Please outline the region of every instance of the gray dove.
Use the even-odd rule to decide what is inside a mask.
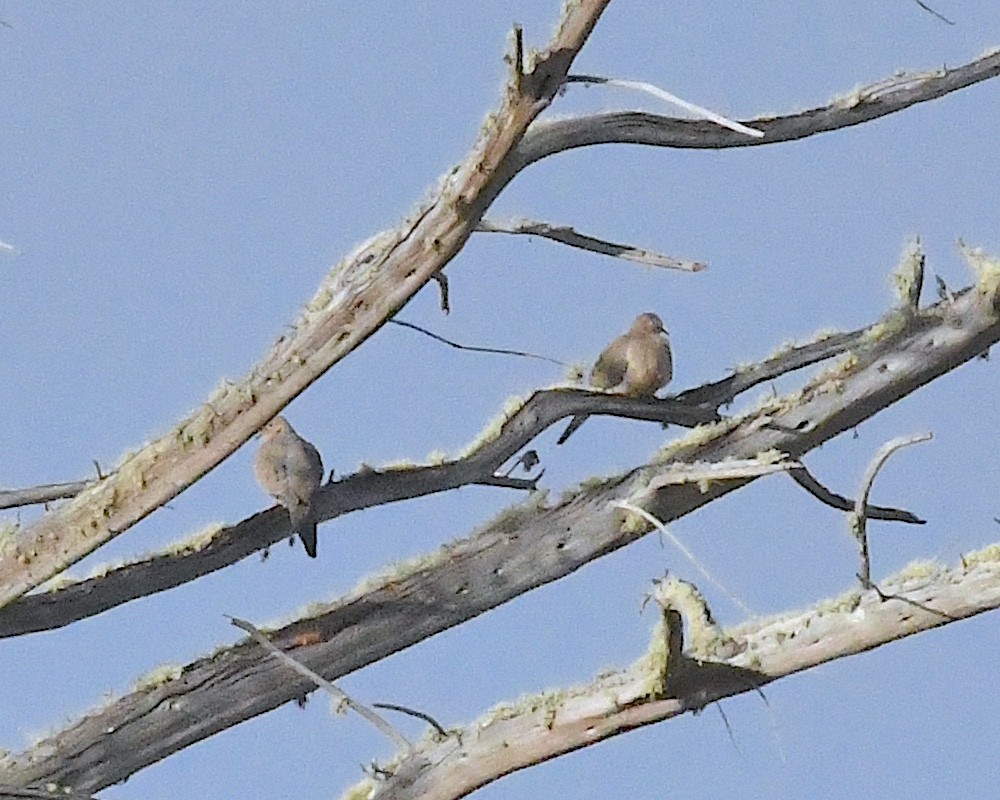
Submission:
[[[612,341],[599,357],[590,374],[590,384],[596,388],[615,391],[632,397],[651,397],[672,379],[673,366],[668,334],[659,316],[649,311],[637,316],[628,331]],[[561,445],[583,422],[588,415],[576,415],[558,441]]]
[[[317,553],[317,524],[314,501],[322,482],[324,471],[320,455],[313,445],[301,437],[283,417],[277,416],[263,427],[260,433],[263,439],[254,461],[254,471],[257,479],[262,488],[288,510],[292,531],[298,534],[309,556],[315,558]]]

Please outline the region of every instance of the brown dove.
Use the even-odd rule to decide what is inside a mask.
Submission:
[[[668,335],[659,316],[653,313],[647,312],[637,316],[628,331],[612,341],[599,357],[590,374],[590,384],[596,388],[616,391],[632,397],[651,397],[671,380],[673,367]],[[578,415],[573,418],[557,443],[563,443],[586,420],[586,415]]]
[[[315,558],[317,553],[317,524],[314,505],[315,496],[321,485],[324,471],[320,455],[313,445],[301,437],[283,417],[277,416],[260,431],[263,441],[255,457],[254,466],[255,475],[262,488],[288,510],[293,533],[297,533],[301,539],[308,555]]]

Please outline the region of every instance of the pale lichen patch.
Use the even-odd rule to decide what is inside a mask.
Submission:
[[[178,679],[181,675],[183,671],[183,666],[174,664],[165,664],[156,668],[138,679],[133,686],[133,691],[139,692],[155,688]]]

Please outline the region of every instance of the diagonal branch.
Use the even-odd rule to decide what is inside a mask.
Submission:
[[[242,381],[218,391],[205,405],[166,434],[124,460],[116,472],[23,531],[15,547],[0,554],[0,608],[76,562],[154,511],[221,463],[294,398],[381,327],[461,250],[488,206],[516,172],[501,169],[533,120],[549,105],[609,0],[583,0],[564,7],[562,19],[547,49],[537,53],[529,72],[509,77],[499,109],[491,117],[465,161],[440,181],[433,195],[395,229],[377,235],[344,258],[331,271],[291,332],[279,340]]]
[[[451,490],[473,484],[519,489],[535,489],[538,479],[519,479],[495,474],[500,467],[549,426],[579,412],[616,415],[692,427],[719,419],[715,411],[668,399],[661,400],[597,394],[578,389],[539,390],[512,411],[504,414],[500,422],[487,425],[486,433],[463,456],[440,464],[378,470],[366,469],[323,486],[316,501],[318,520],[327,521],[358,510]],[[232,564],[290,536],[288,514],[274,506],[234,525],[171,547],[166,552],[104,572],[100,576],[66,584],[51,590],[22,597],[0,610],[0,638],[61,627],[133,600],[175,587]]]
[[[754,139],[705,121],[681,119],[640,112],[617,112],[536,122],[518,146],[515,160],[509,167],[515,171],[548,156],[574,148],[600,144],[620,143],[679,148],[710,149],[757,146],[801,139],[817,134],[861,124],[943,96],[947,94],[1000,75],[1000,51],[995,50],[969,63],[953,69],[943,69],[930,73],[894,75],[869,87],[857,90],[824,106],[779,117],[766,117],[744,121],[765,133],[763,139]]]
[[[501,705],[446,739],[427,742],[418,753],[395,764],[384,782],[366,781],[353,788],[351,795],[381,800],[457,800],[503,776],[636,729],[700,710],[712,702],[756,690],[775,680],[1000,607],[1000,562],[984,551],[972,566],[931,569],[930,574],[909,577],[905,572],[891,579],[893,602],[884,602],[877,592],[854,593],[815,604],[812,608],[764,620],[754,619],[721,634],[714,644],[716,650],[679,653],[681,626],[669,614],[687,610],[680,604],[663,606],[664,618],[653,633],[648,652],[627,669],[607,674],[583,686],[567,687],[520,699],[517,704]],[[685,613],[691,626],[701,621]]]
[[[817,499],[825,504],[842,511],[852,511],[856,506],[856,502],[833,492],[818,481],[803,464],[788,470],[789,476],[798,484]],[[912,524],[925,524],[925,520],[906,510],[867,504],[864,507],[864,512],[869,519],[888,521],[897,521]]]
[[[46,484],[18,490],[0,490],[0,510],[31,505],[47,503],[55,500],[73,497],[94,483],[94,480],[87,480],[53,484]]]
[[[317,502],[321,522],[355,511],[473,484],[506,485],[494,475],[499,468],[540,433],[560,419],[582,413],[655,421],[687,427],[720,421],[712,407],[732,401],[739,394],[759,384],[842,353],[877,343],[884,332],[899,329],[898,313],[892,313],[867,328],[844,334],[827,335],[813,343],[786,348],[758,363],[743,367],[732,376],[682,392],[676,398],[646,399],[572,389],[539,390],[514,411],[504,414],[502,424],[489,423],[486,429],[496,431],[472,447],[466,455],[443,464],[382,471],[365,470],[323,487]],[[169,551],[111,570],[98,577],[66,584],[50,591],[27,596],[0,610],[0,638],[56,628],[103,612],[130,601],[172,588],[235,563],[289,536],[287,515],[274,507],[221,530],[207,540],[201,536],[189,544],[171,547]],[[534,488],[534,481],[506,484],[510,488]]]
[[[744,416],[699,431],[665,449],[650,464],[570,492],[550,507],[540,493],[520,508],[509,509],[467,539],[451,542],[434,554],[397,567],[379,579],[369,579],[351,593],[272,633],[272,641],[283,649],[296,648],[296,658],[331,681],[571,573],[593,560],[642,538],[651,528],[610,507],[614,501],[626,501],[669,523],[748,483],[750,479],[722,481],[701,487],[682,484],[649,489],[657,475],[669,471],[672,463],[750,458],[773,448],[795,459],[981,353],[1000,339],[1000,318],[996,284],[985,283],[915,315],[908,331],[873,342],[869,351],[808,384],[792,398],[779,399]],[[47,780],[91,792],[123,780],[138,770],[207,737],[296,698],[313,687],[309,680],[285,680],[257,645],[245,644],[222,648],[182,669],[174,679],[146,686],[103,707],[0,765],[0,782],[31,786]],[[979,611],[967,603],[946,613],[959,618]],[[908,606],[906,630],[915,629],[919,617]],[[836,644],[823,638],[814,649],[819,652]],[[180,704],[184,715],[169,710]],[[935,613],[936,625],[947,619]]]
[[[248,621],[234,617],[230,617],[231,624],[248,633],[253,640],[292,669],[310,680],[318,687],[325,689],[337,703],[338,707],[345,706],[353,710],[372,725],[400,750],[410,753],[414,751],[412,743],[401,733],[378,714],[352,698],[333,683],[325,679],[270,642],[262,632]]]
[[[573,247],[646,265],[692,272],[700,271],[706,268],[705,263],[679,259],[653,251],[624,244],[615,243],[580,233],[570,226],[557,226],[550,223],[526,219],[504,220],[503,221],[482,219],[477,226],[477,231],[483,232],[532,235],[540,236]]]

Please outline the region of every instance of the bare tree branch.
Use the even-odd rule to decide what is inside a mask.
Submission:
[[[533,490],[538,479],[513,478],[495,474],[498,469],[547,427],[578,412],[612,414],[691,427],[719,419],[713,410],[674,401],[597,394],[573,388],[537,391],[527,401],[502,416],[502,424],[488,423],[486,433],[461,457],[441,464],[364,470],[323,486],[316,500],[318,520],[325,521],[369,507],[410,499],[474,484]],[[0,610],[0,638],[60,627],[130,601],[175,587],[237,562],[290,536],[288,513],[274,506],[230,527],[222,528],[209,537],[198,535],[193,541],[172,546],[165,552],[109,571],[97,577],[62,585],[52,590],[22,597]]]
[[[41,485],[17,490],[0,490],[0,510],[5,509],[45,503],[74,496],[93,484],[93,480]]]
[[[299,642],[296,658],[331,681],[552,581],[649,533],[649,523],[637,524],[610,503],[624,500],[669,523],[748,483],[750,479],[714,482],[705,488],[685,484],[649,489],[651,482],[675,461],[722,461],[728,458],[752,458],[771,448],[796,458],[884,409],[921,386],[969,361],[1000,339],[997,284],[986,282],[957,294],[953,303],[940,303],[919,313],[904,332],[873,341],[864,352],[809,382],[800,392],[676,441],[643,467],[582,487],[549,506],[540,492],[523,506],[507,510],[468,539],[451,542],[435,553],[366,582],[342,599],[272,633],[272,641],[283,650]],[[172,679],[145,686],[93,712],[0,765],[0,782],[31,786],[49,780],[85,791],[97,791],[195,742],[294,699],[312,688],[312,681],[286,679],[272,660],[262,659],[259,645],[236,644],[186,666]],[[962,594],[930,596],[925,604],[958,619],[996,606],[1000,599],[1000,584],[992,566],[987,577],[977,572],[979,595]],[[822,636],[805,656],[797,649],[789,656],[780,648],[771,657],[789,673],[808,666],[801,658],[837,657],[846,648],[836,635]],[[936,612],[925,619],[908,604],[904,615],[891,601],[881,605],[895,614],[889,639],[948,621]],[[874,645],[851,628],[851,637],[862,649]],[[634,711],[638,722],[651,710]],[[170,711],[180,701],[186,713]],[[705,703],[725,695],[706,696]],[[809,629],[811,639],[821,627]]]
[[[449,284],[448,279],[444,272],[440,270],[431,276],[434,281],[439,284],[440,302],[441,311],[447,316],[450,312],[450,307]]]
[[[911,75],[893,76],[873,85],[874,89],[855,91],[828,105],[780,117],[760,118],[744,121],[766,133],[763,139],[753,139],[704,121],[681,119],[639,112],[617,112],[555,120],[540,120],[534,123],[516,149],[516,159],[508,166],[515,173],[529,164],[556,153],[583,146],[616,143],[680,148],[711,149],[757,146],[800,139],[820,133],[857,125],[945,95],[949,93],[1000,75],[1000,51],[993,51],[963,66],[920,75],[915,78]]]
[[[946,17],[932,8],[921,0],[914,0],[918,6],[928,13],[949,25],[955,26],[955,22]]]
[[[422,720],[426,722],[432,727],[439,736],[445,737],[449,734],[440,723],[427,713],[423,712],[400,705],[389,703],[379,702],[371,704],[374,708],[378,708],[396,711]]]
[[[855,508],[856,502],[833,492],[818,481],[803,464],[788,470],[789,476],[798,484],[816,498],[825,504],[842,511],[850,511]],[[865,505],[864,512],[869,519],[888,521],[895,521],[913,524],[925,524],[926,521],[907,510],[873,505]]]
[[[687,101],[672,94],[653,84],[639,81],[609,78],[601,76],[585,75],[568,75],[565,84],[580,83],[598,85],[629,89],[649,94],[664,102],[677,106],[702,119],[713,122],[717,125],[754,138],[761,138],[765,135],[762,131],[743,125],[715,112]]]
[[[885,603],[874,590],[816,603],[812,608],[764,620],[754,619],[712,638],[711,629],[702,645],[677,654],[682,627],[669,613],[678,607],[664,604],[664,621],[654,630],[648,652],[627,669],[597,679],[589,684],[546,692],[494,710],[459,731],[457,736],[425,745],[418,754],[394,766],[386,780],[378,783],[367,781],[356,789],[371,789],[370,800],[456,800],[505,775],[638,728],[697,711],[721,699],[753,691],[773,681],[837,659],[852,656],[926,630],[1000,607],[1000,561],[986,550],[976,564],[948,569],[927,565],[931,574],[909,576],[905,572],[889,580],[897,599]],[[692,626],[698,622],[684,609]]]
[[[351,698],[348,694],[301,663],[288,653],[275,646],[262,632],[249,622],[235,617],[229,617],[231,624],[243,630],[263,647],[295,671],[313,682],[318,687],[325,689],[338,704],[350,708],[371,724],[395,746],[408,753],[413,753],[414,749],[411,742],[382,717],[367,707]]]
[[[530,235],[537,235],[573,247],[647,265],[693,272],[701,271],[707,267],[705,263],[679,259],[653,251],[624,244],[619,244],[580,233],[570,226],[557,226],[550,223],[527,219],[499,220],[484,219],[478,223],[477,231],[484,232]]]
[[[866,528],[867,516],[866,509],[875,478],[882,467],[891,455],[901,448],[918,443],[928,441],[932,438],[932,434],[928,433],[910,437],[899,437],[888,442],[881,447],[869,465],[863,478],[861,488],[851,516],[851,529],[859,544],[860,569],[857,576],[863,589],[872,589],[870,558]]]
[[[711,407],[731,402],[736,396],[766,381],[854,349],[861,351],[877,346],[883,348],[913,322],[894,311],[871,326],[844,334],[832,334],[805,345],[787,347],[761,362],[740,368],[733,376],[679,393],[676,398],[648,399],[571,389],[537,391],[518,410],[508,413],[498,431],[475,446],[465,456],[443,464],[382,471],[365,470],[326,485],[317,500],[321,522],[372,506],[400,501],[477,483],[518,489],[533,488],[536,478],[523,483],[500,481],[496,471],[547,427],[569,415],[601,414],[663,422],[689,427],[720,420]],[[241,560],[288,537],[288,516],[275,507],[221,530],[208,541],[200,538],[189,546],[173,546],[169,551],[110,571],[97,578],[70,583],[49,591],[24,597],[0,611],[0,638],[60,627],[141,597],[169,589]],[[876,507],[879,514],[893,511]]]
[[[539,360],[568,368],[570,365],[552,358],[523,351],[509,349],[464,345],[448,339],[412,323],[394,319],[387,322],[416,331],[453,348],[473,352],[507,355]]]
[[[373,237],[334,266],[289,336],[283,337],[243,380],[216,393],[202,408],[166,434],[124,460],[115,473],[23,530],[14,547],[0,554],[0,608],[49,579],[156,510],[231,455],[282,408],[383,325],[461,250],[488,206],[512,177],[503,167],[531,122],[549,105],[609,0],[583,0],[564,7],[558,28],[546,50],[537,53],[530,72],[509,78],[500,107],[463,163],[441,180],[434,194],[395,229]]]

